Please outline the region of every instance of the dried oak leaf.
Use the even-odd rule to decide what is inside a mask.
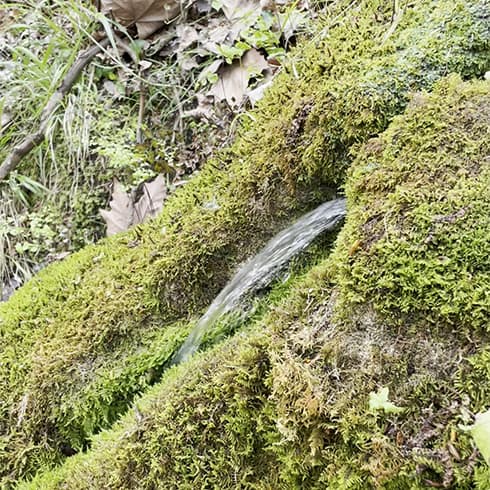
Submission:
[[[104,14],[112,16],[120,23],[125,26],[136,25],[139,39],[145,39],[170,21],[176,18],[181,12],[182,5],[180,1],[176,0],[102,0],[101,9]]]

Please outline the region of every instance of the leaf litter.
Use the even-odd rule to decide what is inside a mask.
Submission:
[[[308,31],[307,24],[323,7],[320,1],[311,9],[308,3],[283,0],[193,0],[93,0],[93,5],[100,3],[101,13],[93,12],[93,19],[99,21],[101,35],[117,36],[121,41],[98,55],[87,78],[93,80],[96,88],[93,105],[103,105],[110,112],[128,114],[128,105],[143,99],[141,132],[144,136],[143,143],[131,139],[131,122],[113,119],[114,134],[128,135],[123,139],[115,138],[102,144],[99,132],[88,133],[90,163],[109,170],[100,175],[105,195],[111,194],[109,208],[103,213],[109,233],[121,231],[157,213],[168,194],[178,187],[218,149],[228,144],[232,137],[231,122],[236,115],[260,99],[287,55],[286,50],[298,33]],[[0,136],[13,139],[20,129],[18,108],[23,106],[18,82],[22,80],[25,67],[16,60],[16,49],[27,49],[35,59],[46,59],[52,46],[56,47],[57,31],[46,29],[45,18],[68,34],[74,29],[63,2],[55,0],[52,8],[42,9],[34,3],[15,0],[0,6]],[[69,237],[52,250],[41,246],[31,269],[36,270],[83,245],[73,245]],[[16,216],[5,215],[2,219],[19,222],[23,214],[35,216],[37,211],[28,207],[16,210]],[[86,244],[100,238],[100,224],[84,231]],[[133,151],[131,163],[121,167],[110,155],[118,152],[125,158]],[[66,209],[61,227],[71,226],[73,210]],[[265,37],[275,40],[277,46],[264,46],[260,40]],[[8,285],[12,276],[1,274],[0,285]],[[45,159],[56,158],[48,149],[43,149]],[[19,238],[11,237],[13,247],[24,239],[20,233]],[[96,112],[86,114],[86,120],[97,120]],[[14,289],[31,274],[27,273],[15,283]],[[227,50],[232,52],[231,59],[223,55]],[[277,56],[277,50],[281,50],[286,56]],[[16,253],[14,260],[24,260]],[[60,65],[65,56],[55,61]],[[19,32],[19,24],[27,27]]]
[[[220,127],[227,128],[222,123],[245,108],[248,103],[255,105],[270,85],[281,64],[277,59],[277,52],[285,51],[281,43],[285,46],[307,23],[315,13],[287,1],[277,2],[260,0],[201,0],[184,4],[171,0],[107,0],[102,2],[102,11],[126,27],[136,29],[135,34],[141,39],[145,39],[145,52],[154,59],[175,59],[180,71],[189,73],[194,84],[191,90],[191,102],[180,108],[178,116],[181,120],[173,126],[182,125],[182,120],[202,120]],[[142,220],[148,215],[127,194],[123,194],[121,184],[114,182],[110,211],[100,211],[107,224],[107,235],[125,230],[138,221],[134,218],[137,208]],[[114,97],[122,98],[121,86],[110,82],[108,88]],[[172,176],[176,185],[185,175],[178,171]],[[120,80],[128,76],[127,72],[118,76]],[[139,86],[135,84],[131,90],[138,92]],[[197,162],[192,168],[199,168],[202,162]],[[145,192],[152,196],[151,192],[145,186]],[[131,85],[127,80],[126,89]]]

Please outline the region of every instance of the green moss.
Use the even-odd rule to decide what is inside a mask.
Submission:
[[[453,96],[451,105],[439,106],[437,97],[422,95],[415,97],[409,110],[410,119],[404,116],[379,138],[370,142],[360,153],[352,168],[347,193],[355,207],[342,234],[343,249],[337,257],[345,302],[364,303],[368,300],[377,310],[400,321],[416,315],[430,323],[448,322],[460,328],[488,328],[488,312],[490,308],[488,266],[490,203],[481,197],[487,193],[490,185],[490,171],[484,160],[490,149],[488,137],[488,86],[482,85],[477,94],[472,86],[467,93],[458,90],[460,81],[456,78],[437,89],[437,94]]]
[[[385,307],[371,289],[361,301],[346,273],[364,262],[366,249],[353,248],[349,238],[354,229],[363,231],[371,213],[382,204],[386,225],[397,222],[397,233],[374,235],[390,249],[404,236],[406,242],[419,244],[426,231],[418,235],[414,217],[433,206],[438,214],[442,190],[446,196],[448,178],[459,194],[455,209],[467,198],[478,211],[490,204],[489,192],[474,193],[474,189],[488,183],[486,140],[481,138],[490,105],[488,82],[463,83],[454,76],[438,86],[434,94],[416,95],[406,114],[396,119],[379,139],[370,141],[360,151],[349,177],[349,215],[334,253],[297,281],[287,296],[252,327],[171,371],[110,431],[98,435],[90,452],[70,458],[63,466],[19,488],[63,489],[122,488],[364,489],[487,488],[488,470],[459,424],[466,421],[469,413],[489,401],[487,334],[463,308],[456,328],[453,314],[445,314],[438,302],[414,304],[411,315],[399,315],[397,325],[393,326],[394,309]],[[434,248],[448,257],[483,230],[490,231],[490,223],[471,220],[456,235],[446,231],[447,240],[435,242],[424,252],[429,260]],[[390,401],[405,409],[400,414],[369,411],[369,392],[390,387]],[[398,264],[392,270],[371,254],[371,274],[397,274]],[[487,260],[479,258],[479,284],[488,284],[490,273]],[[471,254],[459,257],[458,270],[463,274],[475,260]],[[399,302],[412,301],[413,289],[400,288]],[[412,256],[412,247],[397,248],[399,260]],[[454,286],[448,280],[431,299]],[[480,357],[464,360],[481,344]],[[473,291],[462,289],[468,303],[473,302]],[[399,195],[411,200],[408,209],[400,204]],[[412,201],[411,193],[422,192],[422,198]],[[338,308],[347,308],[342,316],[334,314]],[[480,390],[479,404],[475,402],[475,390]],[[480,389],[474,381],[488,381]],[[371,168],[375,154],[377,167]]]
[[[299,51],[297,64],[279,76],[273,88],[243,126],[235,144],[208,164],[200,174],[171,199],[158,219],[93,246],[44,271],[0,307],[0,471],[6,483],[60,461],[64,453],[84,446],[91,434],[111,422],[135,394],[146,388],[148,372],[159,371],[183,334],[170,327],[201,311],[228,279],[236,264],[251,254],[286,221],[331,194],[331,189],[343,182],[353,146],[384,129],[393,116],[405,107],[408,91],[429,86],[450,70],[468,77],[484,72],[488,62],[487,6],[485,1],[452,1],[414,2],[406,11],[394,34],[384,44],[382,40],[391,25],[391,6],[385,1],[365,1],[350,7],[339,18],[325,20],[325,28],[312,43]],[[239,428],[231,440],[239,440],[234,464],[255,451],[239,438],[250,431]],[[269,427],[263,436],[274,448],[282,436]],[[260,406],[264,398],[250,395],[250,406]],[[238,399],[236,409],[240,414],[247,409]],[[211,211],[208,202],[218,202],[219,209]],[[228,450],[224,445],[220,450],[224,456]],[[223,476],[219,466],[215,473]]]

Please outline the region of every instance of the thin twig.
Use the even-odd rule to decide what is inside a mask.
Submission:
[[[144,140],[143,131],[145,111],[146,87],[145,81],[142,76],[142,69],[140,69],[140,82],[139,87],[140,91],[139,98],[139,106],[137,127],[136,134],[136,140],[137,144],[142,144]]]
[[[105,38],[95,45],[81,52],[67,73],[58,89],[53,94],[48,101],[41,114],[40,123],[39,127],[37,131],[25,137],[20,143],[15,146],[11,152],[0,166],[0,181],[4,180],[10,172],[16,168],[25,156],[29,154],[34,148],[38,146],[44,141],[49,122],[50,117],[57,109],[65,97],[71,90],[84,69],[100,51],[108,45],[109,39]]]
[[[392,21],[390,27],[383,37],[381,44],[383,45],[393,34],[398,26],[403,17],[404,12],[403,8],[401,8],[399,4],[399,0],[393,0]]]

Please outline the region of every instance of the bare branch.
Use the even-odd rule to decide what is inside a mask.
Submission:
[[[36,132],[26,136],[23,141],[16,145],[4,161],[0,166],[0,181],[4,180],[10,172],[14,170],[26,155],[27,155],[44,141],[50,116],[55,112],[64,98],[71,90],[86,66],[91,62],[94,57],[108,45],[109,41],[106,37],[100,41],[97,45],[92,46],[81,52],[73,64],[68,71],[60,86],[48,101],[41,114],[40,126]]]

